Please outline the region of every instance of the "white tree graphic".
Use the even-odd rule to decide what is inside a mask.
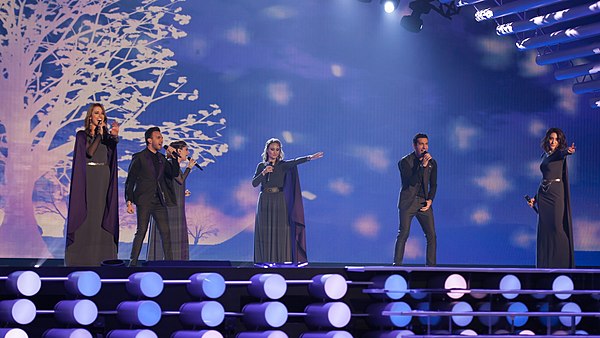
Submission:
[[[126,168],[132,152],[140,150],[143,143],[143,134],[150,121],[144,121],[144,115],[155,102],[166,100],[170,110],[162,112],[165,121],[160,126],[166,139],[185,139],[200,155],[199,164],[206,166],[227,151],[227,144],[220,142],[221,130],[225,128],[225,119],[218,116],[221,112],[217,104],[194,112],[174,110],[172,101],[196,101],[199,95],[198,90],[184,90],[188,78],[176,75],[174,53],[163,45],[166,40],[183,38],[187,35],[180,27],[190,22],[190,16],[182,14],[181,0],[154,0],[132,1],[102,0],[0,0],[0,130],[0,173],[2,177],[1,206],[4,216],[0,230],[0,257],[51,257],[50,253],[43,240],[35,220],[33,195],[36,183],[42,177],[56,177],[55,183],[69,184],[64,178],[64,168],[70,169],[75,129],[82,126],[86,106],[93,101],[105,104],[109,118],[120,123],[122,140],[119,146],[120,168]]]

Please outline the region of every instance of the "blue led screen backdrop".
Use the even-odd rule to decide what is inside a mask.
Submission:
[[[109,120],[121,123],[119,150],[121,258],[128,258],[135,227],[135,217],[125,213],[123,185],[131,154],[144,148],[143,131],[152,124],[162,128],[167,142],[185,139],[205,171],[193,170],[186,183],[191,194],[186,201],[191,259],[210,260],[252,261],[254,214],[258,193],[250,182],[267,138],[281,138],[287,159],[324,150],[325,158],[299,166],[306,216],[308,253],[310,262],[390,264],[398,225],[397,199],[400,183],[397,161],[412,150],[411,138],[419,131],[429,134],[430,152],[439,164],[437,196],[433,204],[437,231],[439,264],[532,265],[535,261],[536,215],[526,205],[522,195],[534,195],[539,181],[540,141],[547,127],[559,126],[578,150],[569,160],[576,251],[596,251],[600,246],[600,186],[597,160],[600,119],[582,98],[571,93],[571,83],[554,81],[551,67],[536,66],[534,52],[517,52],[514,37],[497,37],[492,23],[475,23],[471,7],[449,21],[432,12],[424,17],[424,30],[416,35],[401,28],[400,17],[410,12],[406,4],[388,16],[377,3],[346,0],[258,1],[71,1],[66,8],[63,1],[1,1],[0,54],[0,174],[2,186],[0,205],[0,257],[62,258],[74,134],[82,126],[87,104],[98,101],[106,105]],[[424,264],[425,239],[415,219],[405,253],[405,263]]]

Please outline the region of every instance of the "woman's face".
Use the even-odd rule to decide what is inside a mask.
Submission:
[[[270,144],[267,149],[268,160],[272,162],[272,161],[276,161],[279,157],[281,151],[281,147],[280,146],[277,142],[274,142]]]
[[[105,113],[104,113],[102,108],[96,105],[93,109],[90,117],[91,121],[90,125],[93,127],[99,126],[98,125],[100,121],[104,122],[105,120]]]
[[[550,151],[552,151],[556,150],[559,145],[559,142],[557,133],[553,132],[549,135],[548,141],[548,145],[550,149]]]
[[[177,150],[177,151],[181,160],[187,160],[187,159],[189,156],[189,150],[187,146],[184,147]]]

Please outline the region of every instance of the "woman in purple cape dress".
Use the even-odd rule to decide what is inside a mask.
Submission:
[[[115,121],[109,130],[106,126],[107,122],[105,109],[101,104],[95,103],[90,105],[85,118],[85,130],[77,131],[74,150],[66,233],[65,266],[99,266],[103,261],[116,259],[119,239],[117,155],[117,149],[119,126]]]

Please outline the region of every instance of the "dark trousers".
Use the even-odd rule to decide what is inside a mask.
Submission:
[[[433,210],[431,206],[426,212],[419,211],[426,203],[425,199],[420,197],[416,197],[412,204],[406,210],[400,209],[399,212],[399,227],[398,234],[396,239],[394,261],[397,266],[402,264],[405,249],[405,245],[410,232],[410,228],[413,217],[416,217],[424,232],[426,239],[426,266],[436,266],[436,247],[437,243],[434,222]]]
[[[158,199],[149,205],[136,205],[137,219],[137,227],[133,242],[133,244],[130,258],[131,260],[130,265],[134,267],[137,263],[143,242],[147,232],[150,219],[150,215],[154,218],[156,226],[161,236],[165,260],[173,260],[170,236],[168,217],[167,208],[160,203]]]

